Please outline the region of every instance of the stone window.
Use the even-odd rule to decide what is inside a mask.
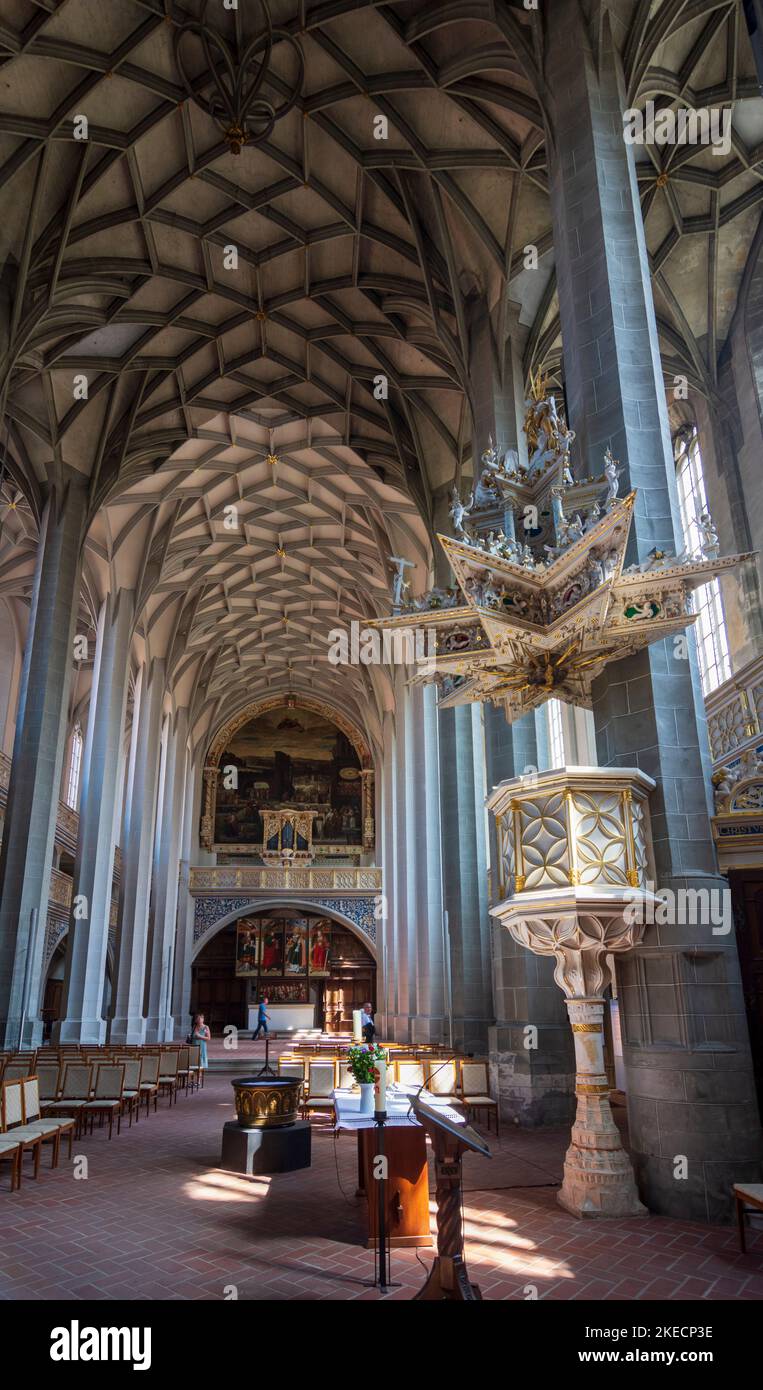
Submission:
[[[695,626],[700,670],[704,695],[708,695],[732,675],[723,602],[719,580],[714,579],[694,593],[694,608],[699,616]],[[708,509],[699,439],[696,427],[680,436],[676,441],[675,454],[679,501],[685,548],[699,554],[703,538],[699,523],[702,513]]]

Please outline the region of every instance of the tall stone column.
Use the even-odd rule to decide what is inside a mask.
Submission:
[[[623,139],[624,82],[609,15],[603,15],[595,54],[581,0],[556,0],[548,37],[546,81],[551,94],[551,191],[567,396],[583,474],[598,474],[608,445],[624,470],[620,492],[638,488],[630,559],[644,559],[652,548],[680,549],[676,487],[648,261],[632,150]],[[639,951],[618,970],[633,1158],[644,1197],[653,1210],[703,1219],[726,1213],[731,1182],[758,1179],[760,1134],[734,936],[713,934],[712,925],[686,925],[675,911],[667,925],[649,927]],[[659,888],[725,890],[717,875],[708,818],[708,750],[693,639],[687,660],[670,644],[657,644],[609,668],[594,686],[594,712],[600,765],[640,767],[658,782],[652,805],[653,842]]]
[[[518,344],[518,324],[516,318],[503,326],[508,335],[502,342],[499,336],[502,326],[491,317],[485,298],[480,298],[471,305],[469,320],[469,360],[474,418],[473,449],[473,464],[476,477],[479,471],[481,458],[491,436],[499,450],[516,450],[522,462],[527,463],[526,441],[521,427],[524,416],[524,395],[522,379],[521,356]]]
[[[71,472],[63,487],[51,490],[43,515],[22,677],[0,863],[0,1040],[3,1046],[36,1045],[42,1037],[39,1000],[49,887],[73,658],[73,640],[78,612],[82,544],[87,505],[86,480]]]
[[[114,825],[120,786],[121,743],[125,720],[134,601],[133,592],[121,591],[104,599],[99,617],[90,710],[82,764],[79,833],[74,873],[73,898],[83,904],[86,916],[72,918],[68,932],[62,1017],[53,1029],[56,1041],[100,1044],[105,1040],[106,1022],[101,1014],[107,958],[115,846]]]
[[[406,836],[409,865],[408,883],[411,962],[414,978],[415,1011],[411,1023],[412,1041],[444,1041],[446,1036],[445,966],[440,823],[437,699],[435,686],[413,688],[407,692],[410,707],[409,746],[406,762],[411,793],[411,816],[418,832]]]
[[[174,1032],[171,1008],[171,986],[178,903],[178,880],[183,824],[188,726],[188,710],[180,709],[174,719],[169,715],[162,790],[162,810],[155,866],[153,924],[148,985],[148,1013],[146,1023],[146,1041],[153,1042],[170,1040]]]
[[[488,1051],[493,1095],[497,1098],[502,1119],[526,1126],[561,1124],[570,1121],[574,1113],[575,1064],[570,1029],[563,998],[554,979],[554,960],[535,954],[515,939],[501,922],[493,921],[493,993],[496,1023],[488,1033]],[[508,726],[502,710],[485,705],[485,733],[488,794],[502,782],[543,770],[547,766],[545,709],[539,710]],[[492,903],[500,902],[508,887],[501,882],[500,859],[495,822],[491,817]]]
[[[450,948],[454,1045],[463,1051],[484,1052],[487,1047],[489,1026],[493,1023],[489,906],[487,891],[487,847],[485,801],[486,796],[482,712],[480,705],[467,705],[440,711],[440,779],[444,899],[448,917]]]
[[[396,853],[398,841],[397,822],[396,777],[397,769],[395,715],[392,710],[385,710],[382,722],[383,761],[379,787],[381,810],[380,822],[381,836],[381,857],[383,877],[384,911],[378,927],[377,944],[380,952],[381,980],[377,980],[377,1009],[383,1016],[379,1023],[388,1038],[395,1038],[395,1017],[397,1012],[394,980],[395,930],[394,925],[397,915],[397,872]]]
[[[199,856],[198,834],[203,790],[203,778],[200,767],[189,750],[184,802],[183,824],[178,889],[178,908],[172,978],[172,1007],[175,1036],[185,1037],[189,1031],[191,988],[191,964],[193,948],[194,902],[190,892],[190,871]]]
[[[144,994],[154,833],[155,828],[161,720],[164,691],[165,665],[164,660],[154,660],[142,668],[134,713],[131,755],[131,779],[126,798],[129,809],[129,818],[123,849],[122,888],[120,899],[120,920],[116,956],[116,978],[109,1035],[112,1042],[142,1043],[145,1037]]]

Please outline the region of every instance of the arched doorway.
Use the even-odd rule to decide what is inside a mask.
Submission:
[[[264,995],[281,1008],[300,1010],[300,1024],[307,1006],[312,1010],[312,1025],[333,1033],[351,1029],[353,1011],[368,999],[376,1006],[376,963],[370,950],[353,930],[318,910],[268,907],[258,911],[246,910],[236,919],[224,925],[198,953],[192,965],[191,1012],[202,1012],[214,1035],[221,1033],[226,1024],[246,1029],[250,1006],[256,1005]]]

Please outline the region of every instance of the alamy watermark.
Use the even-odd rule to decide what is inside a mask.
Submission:
[[[712,934],[718,936],[727,935],[732,931],[733,917],[731,894],[729,888],[687,889],[657,889],[655,884],[647,883],[645,887],[648,897],[644,897],[642,890],[633,890],[626,893],[624,915],[626,923],[646,926],[655,925],[694,925],[711,927]]]
[[[708,146],[716,156],[728,156],[732,148],[732,108],[705,108],[697,109],[665,107],[657,109],[654,100],[648,100],[644,109],[630,108],[624,112],[624,137],[627,144],[666,146]]]
[[[328,660],[331,665],[414,665],[420,668],[421,674],[435,674],[436,633],[433,627],[418,627],[395,630],[391,628],[380,630],[360,626],[359,622],[352,620],[349,631],[345,628],[332,629],[328,635],[329,645]]]

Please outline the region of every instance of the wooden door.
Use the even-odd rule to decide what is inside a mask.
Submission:
[[[737,930],[737,939],[744,994],[759,1103],[763,1114],[763,872],[740,871],[730,874]]]

